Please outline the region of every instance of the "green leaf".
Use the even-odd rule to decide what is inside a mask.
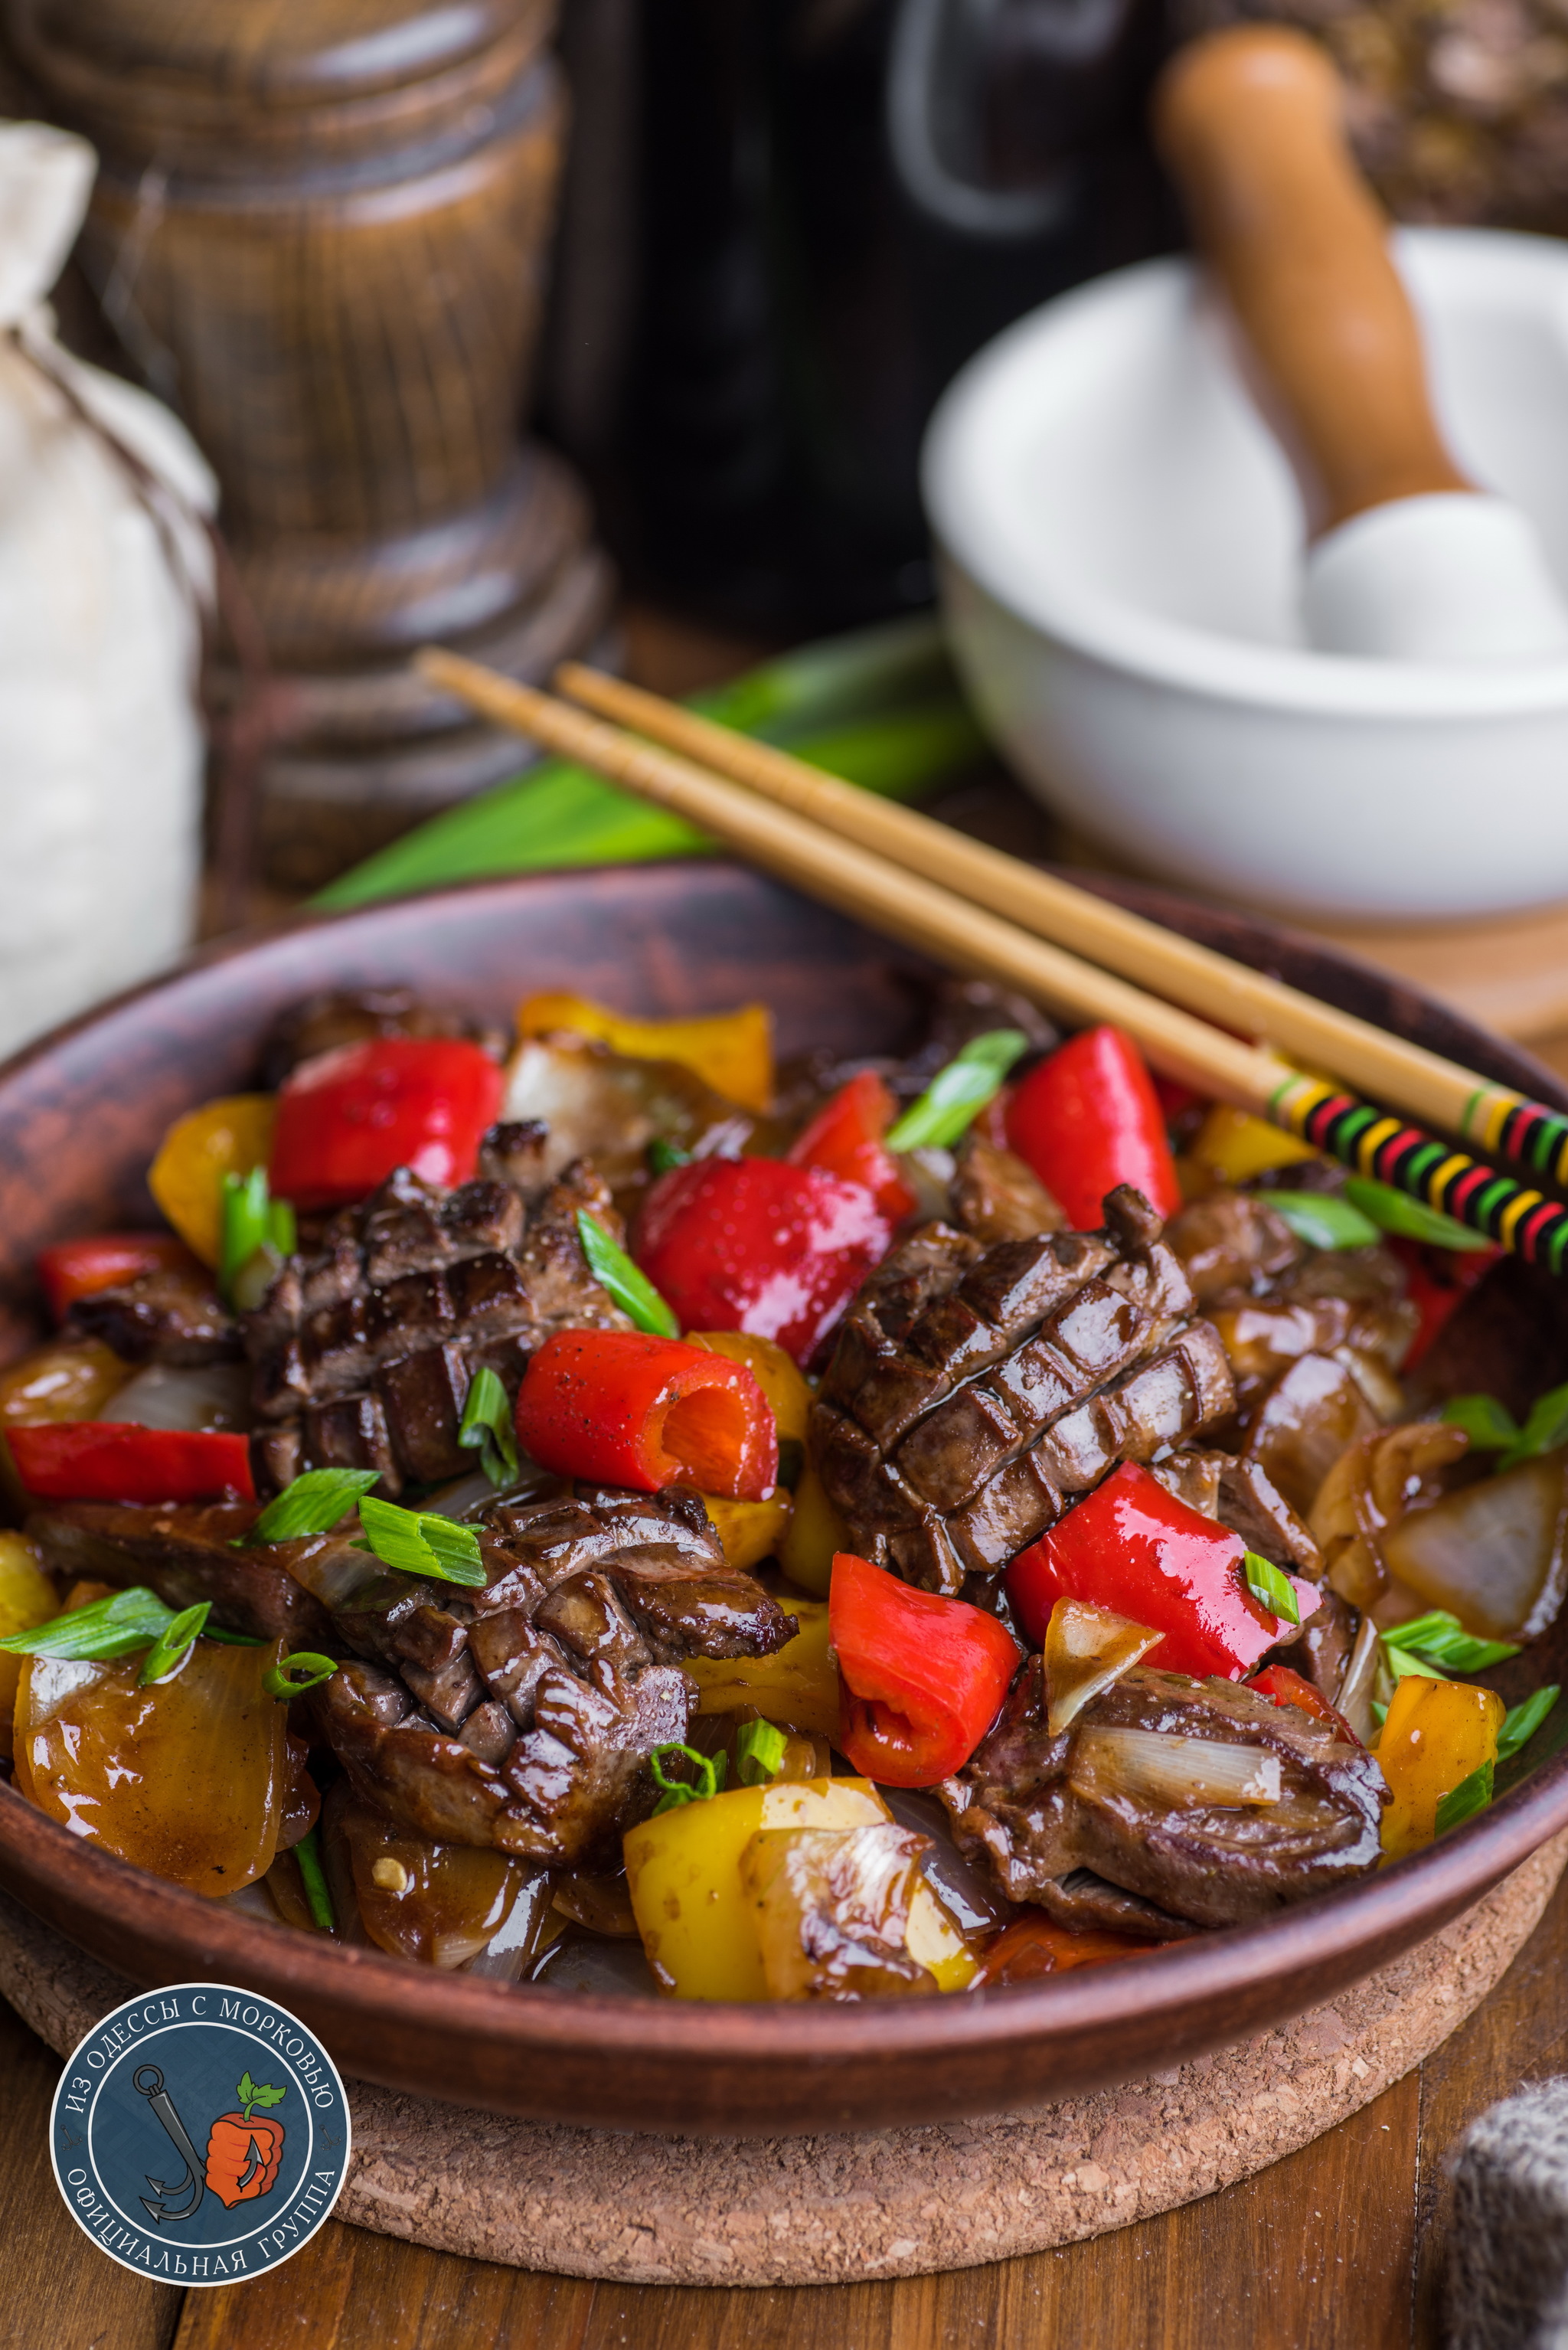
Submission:
[[[248,1534],[235,1539],[232,1546],[242,1548],[327,1533],[378,1481],[378,1471],[325,1467],[302,1473],[267,1504]]]
[[[628,1256],[586,1211],[578,1210],[576,1221],[584,1253],[592,1275],[617,1304],[627,1313],[639,1330],[673,1338],[680,1336],[680,1324],[674,1313]]]
[[[1508,1711],[1499,1733],[1497,1757],[1498,1762],[1509,1760],[1531,1740],[1554,1708],[1561,1694],[1561,1685],[1550,1684],[1539,1689],[1519,1705]]]
[[[1494,1765],[1490,1760],[1480,1766],[1443,1797],[1436,1808],[1435,1835],[1442,1835],[1488,1806],[1493,1796]]]
[[[657,1136],[648,1144],[646,1155],[649,1169],[655,1177],[670,1171],[691,1161],[692,1154],[666,1138]]]
[[[1423,1243],[1466,1252],[1487,1250],[1497,1245],[1485,1233],[1448,1216],[1388,1184],[1363,1176],[1350,1176],[1345,1184],[1345,1195],[1383,1231]]]
[[[367,1540],[357,1546],[366,1548],[393,1570],[477,1588],[484,1586],[486,1576],[475,1529],[432,1513],[421,1513],[366,1495],[359,1503],[359,1517]]]
[[[742,1722],[736,1734],[737,1777],[743,1786],[769,1783],[774,1779],[784,1757],[787,1742],[784,1732],[764,1719]]]
[[[1483,1393],[1456,1397],[1444,1406],[1439,1417],[1443,1422],[1465,1430],[1473,1451],[1504,1451],[1517,1445],[1522,1433],[1515,1419],[1496,1398]]]
[[[1244,1553],[1241,1564],[1243,1577],[1253,1596],[1276,1617],[1293,1625],[1300,1624],[1299,1602],[1289,1578],[1272,1562],[1249,1550]]]
[[[1260,1195],[1306,1245],[1324,1250],[1343,1250],[1374,1244],[1380,1237],[1378,1228],[1359,1210],[1336,1194],[1271,1189]]]
[[[263,1685],[267,1694],[278,1700],[286,1700],[321,1685],[337,1670],[337,1661],[317,1652],[299,1651],[291,1653],[264,1673]]]
[[[482,1467],[492,1486],[500,1487],[517,1477],[519,1463],[512,1409],[503,1382],[493,1367],[483,1365],[475,1373],[470,1384],[458,1434],[459,1445],[480,1451]]]
[[[336,1914],[320,1859],[317,1827],[313,1827],[292,1847],[314,1923],[319,1930],[331,1934],[337,1931]]]
[[[652,1816],[690,1803],[711,1799],[723,1789],[727,1760],[722,1753],[711,1757],[680,1742],[669,1742],[655,1748],[649,1760],[653,1779],[663,1792]],[[695,1781],[667,1776],[663,1767],[665,1759],[683,1758],[693,1765],[697,1774]]]
[[[1532,1406],[1517,1440],[1497,1463],[1500,1473],[1521,1461],[1554,1450],[1568,1441],[1568,1385],[1559,1387],[1538,1398]]]
[[[268,2108],[280,2103],[286,2093],[286,2085],[263,2085],[254,2088],[250,2103]]]
[[[146,1687],[171,1673],[186,1656],[205,1626],[212,1603],[202,1601],[175,1616],[148,1651],[138,1677],[138,1686]]]
[[[47,1623],[0,1638],[0,1653],[48,1657],[76,1660],[112,1660],[143,1649],[161,1638],[174,1620],[174,1614],[151,1590],[136,1586],[54,1617]]]
[[[242,2078],[236,2091],[237,2100],[241,2106],[248,2106],[255,2097],[255,2090],[247,2070]]]
[[[1463,1674],[1483,1670],[1521,1653],[1517,1645],[1481,1639],[1466,1632],[1455,1616],[1438,1609],[1389,1628],[1380,1636],[1393,1666],[1393,1651],[1439,1669],[1435,1678],[1449,1672]]]
[[[923,1094],[900,1116],[885,1137],[886,1147],[895,1152],[924,1148],[950,1148],[960,1140],[980,1111],[995,1097],[1012,1066],[1028,1048],[1029,1040],[1022,1031],[1000,1029],[973,1037],[937,1076]]]

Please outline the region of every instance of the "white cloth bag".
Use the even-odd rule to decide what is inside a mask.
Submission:
[[[210,588],[211,553],[198,517],[216,508],[214,480],[184,429],[149,395],[75,359],[57,344],[47,301],[84,217],[97,161],[86,141],[41,124],[0,123],[0,1055],[171,961],[192,937],[199,866],[203,742],[197,705],[198,600]],[[87,417],[140,461],[161,486],[161,531],[125,463]]]

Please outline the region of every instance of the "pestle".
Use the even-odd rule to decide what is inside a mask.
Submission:
[[[1502,499],[1476,490],[1449,453],[1430,407],[1418,325],[1387,249],[1386,220],[1352,157],[1344,130],[1342,86],[1328,56],[1303,34],[1252,25],[1204,36],[1176,55],[1156,88],[1153,116],[1157,145],[1182,195],[1197,243],[1226,294],[1248,385],[1291,460],[1302,490],[1310,536],[1302,601],[1308,640],[1318,650],[1396,660],[1491,662],[1568,657],[1568,614],[1530,522]]]

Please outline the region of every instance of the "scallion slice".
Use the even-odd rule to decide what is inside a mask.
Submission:
[[[1357,1208],[1334,1194],[1282,1189],[1271,1190],[1259,1195],[1305,1244],[1328,1252],[1371,1245],[1380,1238],[1379,1228]]]
[[[175,1619],[174,1613],[150,1588],[132,1586],[60,1615],[42,1624],[0,1639],[0,1653],[98,1661],[112,1660],[146,1648],[163,1636]]]
[[[993,1099],[1013,1065],[1028,1048],[1029,1039],[1022,1031],[1000,1029],[973,1037],[937,1076],[922,1095],[901,1115],[884,1138],[888,1149],[902,1153],[922,1148],[950,1148],[963,1137],[980,1111]]]
[[[680,1325],[676,1315],[629,1257],[587,1211],[578,1210],[576,1222],[589,1272],[603,1289],[629,1315],[636,1327],[648,1333],[673,1338],[680,1336]]]
[[[336,1914],[320,1859],[317,1831],[314,1825],[292,1848],[298,1866],[307,1903],[314,1921],[318,1929],[330,1934],[337,1931]]]
[[[1508,1711],[1499,1734],[1496,1760],[1502,1762],[1511,1759],[1531,1740],[1555,1707],[1561,1693],[1561,1685],[1547,1684],[1539,1689],[1519,1705]]]
[[[258,1544],[272,1544],[329,1532],[378,1481],[378,1471],[325,1467],[303,1472],[268,1503],[247,1535],[236,1538],[233,1546],[244,1548]]]
[[[1435,1819],[1435,1834],[1440,1836],[1490,1805],[1493,1796],[1494,1765],[1489,1761],[1480,1765],[1444,1796],[1438,1805]]]
[[[1506,1451],[1519,1444],[1522,1432],[1517,1421],[1497,1398],[1485,1394],[1471,1394],[1450,1399],[1438,1416],[1444,1423],[1459,1427],[1466,1432],[1472,1451]]]
[[[1466,1633],[1456,1616],[1438,1609],[1387,1629],[1381,1636],[1391,1670],[1397,1679],[1411,1671],[1427,1670],[1428,1677],[1444,1678],[1449,1671],[1462,1674],[1483,1670],[1520,1654],[1517,1644],[1484,1640]]]
[[[722,1752],[712,1757],[680,1742],[669,1742],[655,1748],[649,1757],[649,1767],[655,1782],[663,1792],[652,1816],[690,1803],[710,1800],[724,1789],[727,1759]],[[666,1776],[664,1761],[681,1757],[694,1766],[696,1780]]]
[[[417,1513],[367,1495],[359,1503],[360,1522],[367,1539],[355,1546],[367,1549],[392,1569],[471,1587],[483,1587],[486,1578],[477,1534],[472,1527],[435,1514]]]
[[[479,1451],[483,1471],[493,1486],[501,1487],[516,1477],[519,1466],[512,1409],[503,1382],[492,1367],[481,1366],[471,1381],[458,1433],[459,1445]]]
[[[1276,1618],[1297,1626],[1300,1622],[1299,1604],[1290,1579],[1272,1562],[1249,1550],[1244,1553],[1241,1564],[1243,1577],[1251,1595]]]
[[[1368,1177],[1350,1176],[1345,1185],[1345,1196],[1381,1230],[1418,1243],[1469,1253],[1495,1246],[1487,1235],[1449,1217],[1387,1184]]]
[[[784,1758],[787,1742],[785,1733],[771,1722],[761,1719],[742,1723],[736,1734],[737,1777],[742,1786],[764,1784],[774,1781]]]
[[[211,1604],[202,1601],[174,1616],[149,1649],[138,1677],[138,1686],[146,1687],[171,1674],[183,1660],[206,1624]]]
[[[298,1651],[285,1656],[276,1666],[268,1668],[263,1678],[263,1687],[275,1700],[286,1700],[321,1685],[337,1670],[337,1661],[318,1652]]]

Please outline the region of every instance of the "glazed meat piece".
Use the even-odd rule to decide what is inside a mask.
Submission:
[[[1231,1294],[1248,1295],[1261,1292],[1300,1263],[1306,1252],[1303,1244],[1262,1195],[1222,1189],[1186,1206],[1170,1221],[1164,1237],[1184,1266],[1198,1303],[1204,1307]]]
[[[190,1269],[162,1269],[141,1275],[120,1287],[99,1291],[74,1301],[65,1319],[64,1336],[99,1340],[126,1361],[193,1367],[241,1357],[240,1326],[220,1299],[211,1277],[194,1265]]]
[[[996,1241],[1020,1239],[1064,1229],[1067,1221],[1064,1211],[1029,1166],[1016,1155],[972,1129],[959,1150],[950,1195],[953,1223],[987,1245]]]
[[[165,1511],[73,1503],[35,1517],[32,1527],[57,1568],[122,1584],[145,1581],[177,1607],[208,1598],[223,1627],[351,1658],[314,1697],[317,1725],[364,1798],[421,1836],[497,1848],[554,1866],[615,1857],[619,1832],[650,1807],[656,1793],[646,1764],[653,1747],[684,1737],[696,1694],[680,1660],[768,1656],[793,1638],[798,1624],[750,1576],[729,1567],[700,1496],[675,1491],[651,1496],[588,1489],[492,1512],[478,1531],[488,1582],[482,1591],[387,1571],[341,1533],[242,1551],[230,1544],[255,1518],[254,1504]]]
[[[1107,1198],[1106,1230],[998,1243],[990,1247],[941,1224],[922,1228],[870,1276],[846,1318],[812,1417],[812,1452],[826,1490],[863,1555],[927,1588],[954,1594],[968,1575],[992,1576],[1059,1516],[1069,1496],[1088,1491],[1120,1460],[1146,1461],[1195,1435],[1231,1411],[1234,1397],[1223,1352],[1211,1327],[1193,1316],[1191,1289],[1142,1196],[1126,1186]]]
[[[410,986],[325,990],[288,1008],[274,1021],[262,1046],[260,1081],[265,1090],[275,1090],[299,1064],[327,1051],[381,1036],[459,1037],[477,1042],[499,1056],[504,1045],[499,1031],[488,1030],[464,1014],[423,1003]]]
[[[1033,1658],[1022,1669],[999,1721],[963,1771],[940,1787],[961,1850],[986,1857],[1008,1898],[1037,1904],[1065,1923],[1085,1923],[1095,1895],[1077,1871],[1192,1927],[1211,1928],[1251,1921],[1371,1871],[1380,1858],[1379,1818],[1387,1793],[1373,1755],[1338,1742],[1331,1727],[1233,1684],[1134,1669],[1086,1706],[1068,1731],[1053,1738],[1046,1724],[1041,1659]],[[1278,1766],[1279,1798],[1269,1803],[1173,1804],[1141,1794],[1109,1765],[1100,1731],[1136,1731],[1253,1750]],[[1122,1930],[1164,1930],[1145,1916],[1140,1925],[1124,1914]]]
[[[304,1470],[327,1464],[377,1469],[388,1492],[460,1475],[472,1461],[456,1440],[469,1383],[480,1364],[490,1365],[514,1396],[529,1356],[550,1332],[562,1327],[627,1328],[628,1320],[588,1274],[575,1219],[580,1208],[618,1231],[607,1191],[590,1169],[576,1166],[530,1201],[509,1183],[483,1176],[449,1193],[399,1170],[365,1203],[332,1218],[314,1255],[289,1260],[244,1327],[244,1346],[254,1368],[254,1404],[264,1430],[256,1446],[267,1482],[280,1487]],[[529,1139],[504,1127],[486,1139],[493,1158],[521,1165]]]

